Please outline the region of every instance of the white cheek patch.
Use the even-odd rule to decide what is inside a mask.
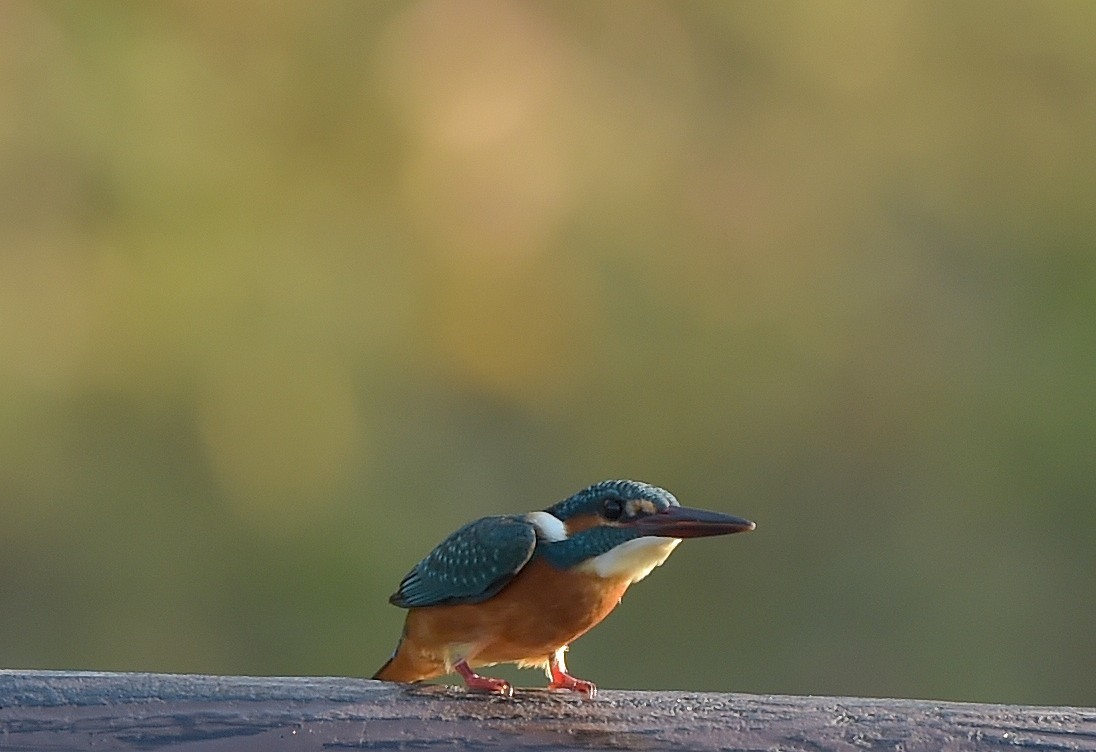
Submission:
[[[564,522],[548,512],[536,511],[525,514],[525,518],[536,527],[538,538],[551,542],[567,540],[567,529]]]
[[[578,570],[593,573],[602,578],[623,578],[628,580],[629,584],[642,580],[656,567],[662,564],[681,541],[681,539],[655,536],[645,536],[627,541],[605,553],[592,558],[579,565]]]

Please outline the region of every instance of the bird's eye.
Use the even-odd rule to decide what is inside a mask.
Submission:
[[[623,511],[623,507],[620,501],[615,499],[607,499],[603,505],[603,514],[606,519],[611,520],[615,520],[619,519]]]

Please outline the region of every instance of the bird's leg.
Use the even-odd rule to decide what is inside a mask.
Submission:
[[[577,678],[568,673],[564,658],[564,654],[567,649],[567,645],[556,651],[549,660],[549,670],[550,676],[549,689],[565,689],[586,695],[590,699],[595,697],[597,690],[595,683]]]
[[[506,680],[483,676],[475,673],[464,658],[453,665],[454,670],[461,676],[469,690],[502,695],[508,697],[512,696],[513,689],[510,683]]]

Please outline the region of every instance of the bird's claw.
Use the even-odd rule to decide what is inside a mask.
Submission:
[[[479,693],[493,694],[509,698],[513,696],[513,688],[509,681],[494,678],[481,676],[478,681],[466,681],[468,691]]]
[[[589,681],[578,679],[569,675],[564,676],[549,683],[548,688],[552,690],[566,690],[585,695],[589,699],[593,699],[597,693],[597,688],[595,684]]]
[[[468,690],[472,692],[495,694],[505,697],[513,697],[513,687],[508,681],[501,679],[479,675],[474,672],[465,660],[455,663],[454,668],[464,681]]]

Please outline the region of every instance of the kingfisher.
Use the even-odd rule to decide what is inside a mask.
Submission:
[[[544,668],[551,689],[569,690],[593,698],[596,684],[570,675],[563,656],[570,644],[600,622],[618,605],[626,589],[662,564],[684,538],[723,535],[754,530],[754,522],[722,513],[683,507],[668,490],[630,479],[598,482],[543,510],[520,514],[484,517],[464,525],[438,545],[405,576],[389,602],[408,611],[397,649],[372,678],[397,682],[417,682],[456,672],[470,691],[512,696],[513,689],[509,681],[476,674],[475,668],[502,663]]]

